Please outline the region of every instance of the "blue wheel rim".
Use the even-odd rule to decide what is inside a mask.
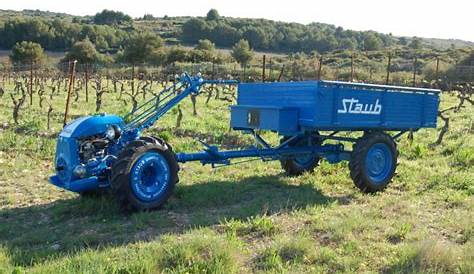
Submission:
[[[133,165],[130,174],[130,183],[133,192],[138,199],[145,202],[151,202],[159,199],[166,189],[170,182],[170,168],[167,161],[164,156],[159,153],[153,152],[147,152],[140,157]]]
[[[305,168],[311,166],[315,159],[315,156],[310,154],[301,156],[295,158],[294,161],[297,165],[303,168]]]
[[[312,154],[306,154],[294,158],[293,160],[296,165],[303,169],[311,167],[315,160],[318,156],[316,156]],[[314,140],[308,140],[307,138],[303,138],[299,140],[298,140],[294,146],[297,147],[307,146],[309,141],[313,146],[314,144]]]
[[[380,184],[384,182],[391,174],[393,163],[392,151],[390,149],[386,144],[382,143],[376,143],[368,150],[365,161],[365,164],[368,177],[376,184]]]

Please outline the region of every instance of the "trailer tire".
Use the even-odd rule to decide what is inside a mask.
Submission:
[[[389,134],[382,132],[367,132],[354,144],[349,163],[350,175],[356,187],[362,191],[368,193],[372,193],[384,190],[391,181],[395,173],[397,162],[398,153],[396,144]]]
[[[289,176],[299,176],[306,172],[312,172],[319,164],[321,157],[317,155],[309,155],[305,156],[296,158],[286,158],[280,160],[281,165],[285,172]],[[287,145],[290,147],[295,146],[302,146],[307,140],[303,138],[291,142]],[[310,136],[312,145],[321,145],[321,140],[315,136]],[[280,144],[291,138],[286,136],[280,140]]]
[[[174,153],[166,146],[145,139],[141,139],[129,143],[120,154],[112,167],[110,178],[111,190],[119,204],[121,210],[128,212],[150,210],[159,208],[166,202],[173,192],[175,185],[178,181],[178,165]]]

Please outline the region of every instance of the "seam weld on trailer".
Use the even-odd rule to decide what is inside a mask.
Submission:
[[[184,73],[174,83],[124,117],[104,114],[79,118],[66,125],[58,137],[55,161],[56,173],[49,181],[59,187],[85,195],[110,188],[123,210],[145,210],[157,208],[164,204],[171,194],[178,179],[179,163],[196,161],[216,167],[232,164],[232,158],[253,158],[265,161],[278,160],[287,174],[293,176],[312,171],[323,158],[332,163],[349,160],[350,174],[355,186],[364,192],[382,191],[389,184],[395,172],[398,154],[396,139],[406,132],[436,127],[440,90],[329,81],[313,81],[266,83],[238,83],[233,80],[205,80],[199,75],[193,76]],[[238,84],[237,104],[230,107],[231,115],[230,125],[232,129],[253,135],[257,145],[243,149],[222,151],[216,146],[203,143],[204,151],[174,153],[172,146],[158,137],[142,136],[142,132],[153,125],[167,112],[188,96],[199,94],[201,87],[206,84],[229,85]],[[259,131],[272,131],[282,136],[279,145],[271,145],[259,135]],[[362,137],[348,137],[340,132],[362,132]],[[343,143],[352,143],[352,150],[347,150]]]

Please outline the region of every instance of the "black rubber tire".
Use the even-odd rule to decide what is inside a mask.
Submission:
[[[168,149],[173,152],[173,150],[172,146],[163,139],[159,137],[153,136],[143,136],[139,139],[142,140],[148,143],[154,143],[162,146]]]
[[[128,144],[120,154],[112,167],[110,178],[111,188],[113,194],[116,198],[121,209],[126,212],[143,211],[156,209],[162,206],[168,199],[172,195],[175,185],[178,181],[178,164],[174,154],[168,147],[152,142],[148,142],[144,140],[136,140]],[[138,199],[134,194],[130,184],[130,175],[131,169],[138,158],[145,153],[151,151],[159,153],[166,159],[170,169],[170,182],[164,194],[157,200],[150,202],[145,202]]]
[[[306,172],[312,172],[319,164],[321,157],[315,156],[310,164],[304,167],[303,167],[296,162],[294,158],[286,158],[280,160],[281,166],[285,171],[288,176],[299,176]],[[322,141],[318,138],[312,135],[312,145],[321,145]],[[291,147],[300,145],[301,138],[300,140],[295,140],[287,144]],[[281,139],[280,144],[291,138],[286,136]]]
[[[159,137],[153,136],[144,136],[140,137],[140,139],[148,143],[154,143],[162,146],[166,149],[167,149],[174,155],[173,147],[163,139]],[[180,169],[180,167],[178,163],[178,172]],[[179,178],[178,181],[175,183],[179,183]]]
[[[384,190],[392,180],[397,166],[398,151],[395,143],[391,136],[383,132],[367,132],[354,144],[349,163],[350,175],[356,187],[360,189],[363,192],[368,193],[372,193]],[[375,183],[368,175],[366,169],[366,157],[370,148],[377,143],[382,143],[387,145],[392,153],[392,167],[387,178],[381,182]]]

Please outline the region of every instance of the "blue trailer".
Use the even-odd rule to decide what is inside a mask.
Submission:
[[[197,95],[204,84],[238,84],[232,80],[204,80],[200,75],[192,76],[183,74],[176,82],[142,105],[124,118],[113,115],[99,115],[80,118],[68,124],[59,135],[55,160],[56,174],[49,179],[53,184],[65,189],[83,194],[110,189],[124,210],[145,210],[157,208],[166,202],[178,181],[179,163],[197,161],[214,166],[229,165],[236,158],[259,158],[263,160],[279,160],[287,175],[295,176],[314,170],[323,158],[332,163],[348,160],[351,177],[358,188],[365,192],[375,192],[385,189],[395,173],[398,155],[396,141],[403,133],[436,126],[439,101],[439,90],[328,81],[317,81],[265,83],[239,83],[237,104],[231,107],[231,127],[235,130],[240,130],[255,137],[257,145],[245,149],[222,151],[217,147],[206,144],[204,151],[191,153],[185,152],[175,153],[170,145],[158,137],[142,136],[142,131],[151,126],[180,101],[192,94]],[[259,133],[266,130],[276,132],[281,136],[280,144],[272,145],[263,139]],[[362,137],[340,136],[340,132],[362,132]],[[346,149],[343,143],[352,143],[352,150]],[[329,144],[327,140],[336,140],[336,144]]]

